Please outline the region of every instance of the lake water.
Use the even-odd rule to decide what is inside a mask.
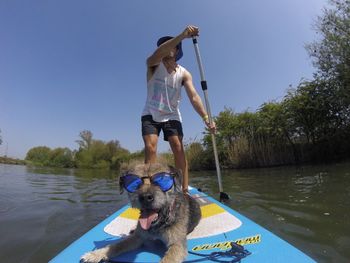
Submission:
[[[116,179],[118,174],[114,172],[104,171],[53,169],[6,165],[0,165],[0,258],[10,262],[47,262],[64,248],[106,217],[114,212],[127,202],[126,195],[120,195]],[[319,262],[350,262],[350,162],[332,165],[225,171],[222,173],[224,189],[232,198],[229,206],[286,240]],[[190,182],[192,186],[198,187],[216,198],[218,189],[215,171],[191,173]]]

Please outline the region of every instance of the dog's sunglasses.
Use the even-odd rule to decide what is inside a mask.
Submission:
[[[120,177],[120,183],[119,181],[120,186],[125,188],[129,193],[133,193],[144,183],[144,179],[150,179],[151,183],[152,184],[158,186],[164,192],[165,192],[171,189],[174,184],[174,174],[166,172],[162,172],[154,174],[150,177],[146,176],[144,177],[140,177],[134,174],[128,173]]]

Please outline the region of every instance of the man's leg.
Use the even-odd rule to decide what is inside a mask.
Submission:
[[[181,136],[173,135],[175,136],[169,136],[168,139],[171,148],[174,156],[175,162],[175,168],[180,169],[183,175],[183,191],[186,192],[188,191],[188,171],[187,162],[186,160],[184,148]]]
[[[158,139],[160,131],[160,123],[155,122],[150,114],[145,116],[142,116],[141,120],[142,122],[142,134],[144,142],[145,148],[145,163],[154,163],[156,162],[157,154],[157,147]]]
[[[145,163],[155,163],[156,161],[157,153],[157,149],[158,135],[156,134],[147,134],[149,135],[144,135],[143,137],[145,148]]]

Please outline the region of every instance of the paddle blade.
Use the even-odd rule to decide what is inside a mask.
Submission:
[[[223,192],[220,192],[220,202],[225,202],[229,200],[230,200],[230,198],[228,194]]]

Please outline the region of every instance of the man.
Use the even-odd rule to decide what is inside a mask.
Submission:
[[[196,111],[202,118],[208,128],[213,132],[215,131],[215,124],[210,125],[208,115],[198,94],[193,84],[191,74],[183,67],[176,63],[183,55],[181,41],[199,35],[199,28],[195,26],[187,26],[183,32],[175,37],[166,36],[159,39],[157,43],[158,48],[155,51],[147,60],[147,90],[148,88],[146,103],[142,115],[142,133],[145,146],[145,163],[152,163],[156,162],[157,147],[158,139],[161,129],[163,132],[165,141],[168,141],[174,155],[175,166],[182,171],[183,177],[183,190],[186,194],[188,190],[188,170],[183,143],[183,135],[181,115],[179,109],[179,105],[181,97],[181,88],[184,87],[191,103]]]

